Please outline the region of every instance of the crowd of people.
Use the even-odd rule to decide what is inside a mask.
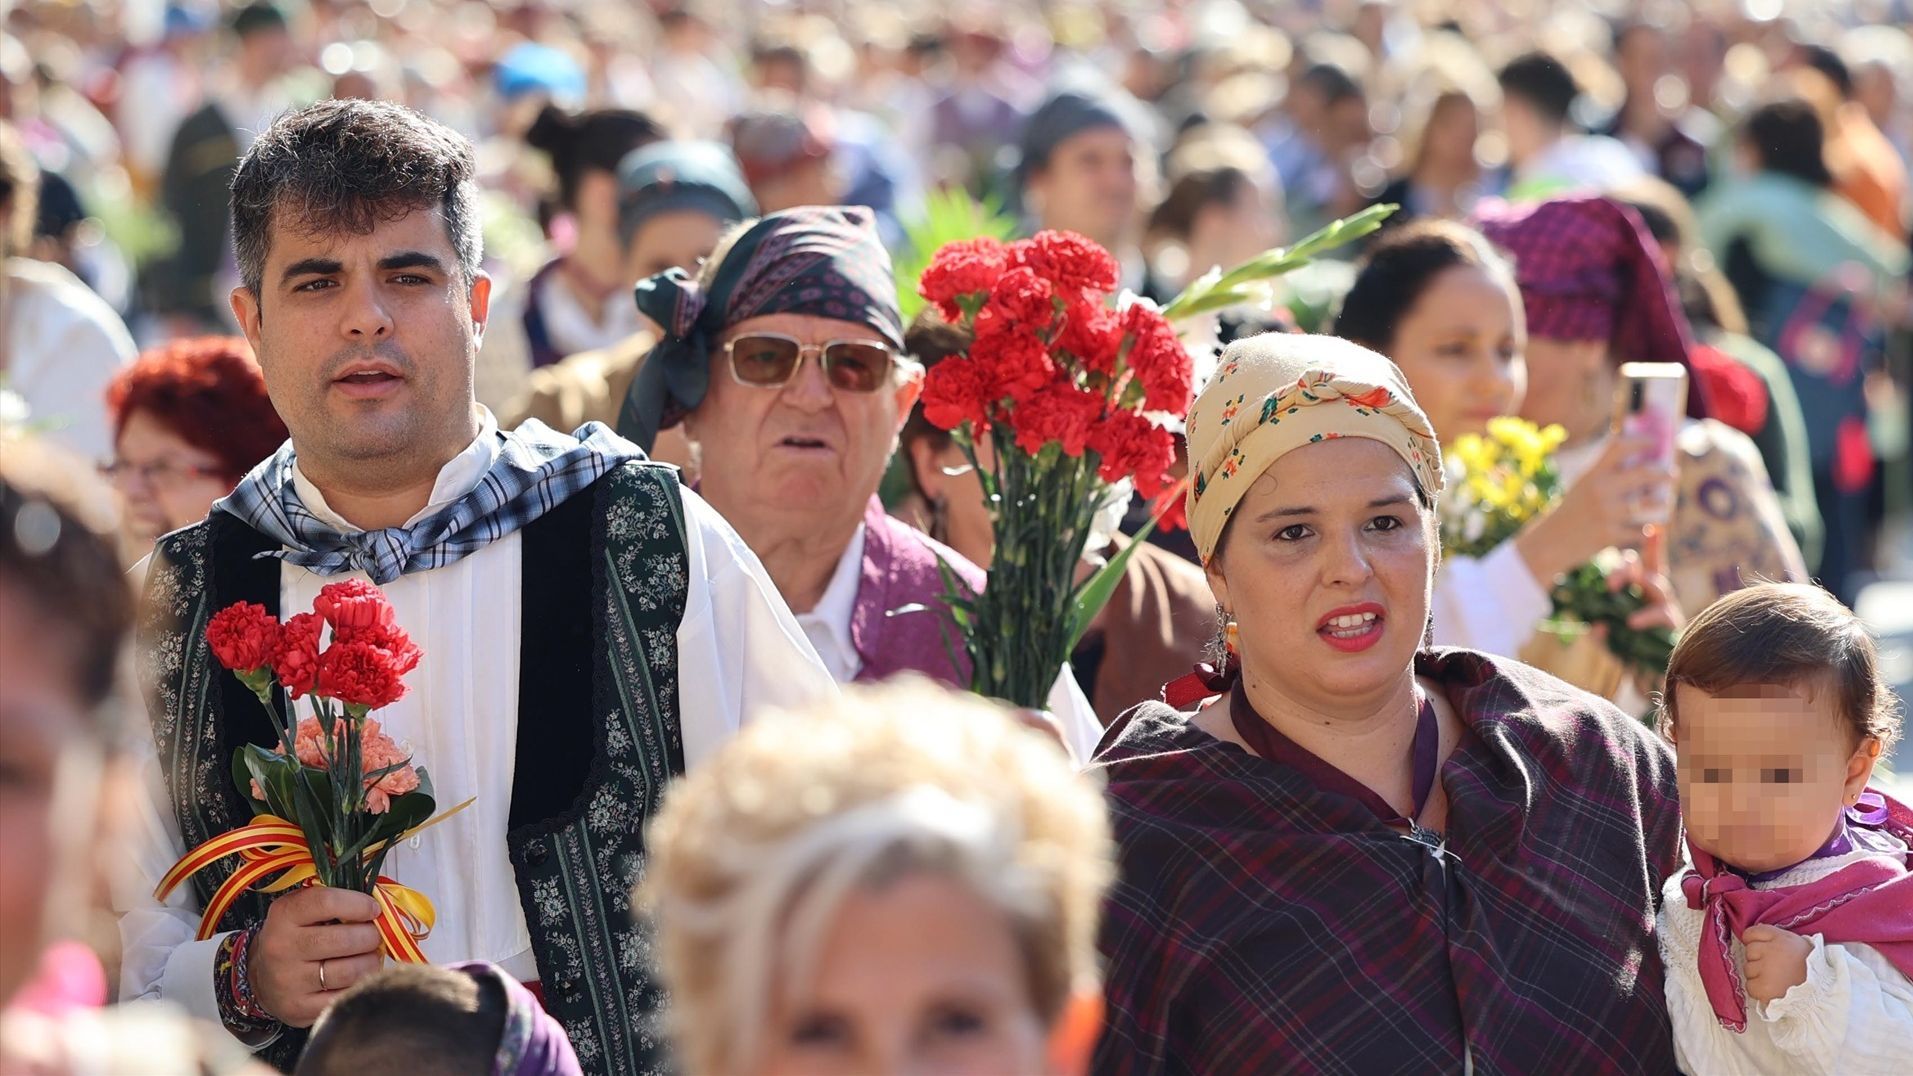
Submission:
[[[0,35],[0,823],[0,1070],[375,1073],[1525,1071],[1894,1072],[1913,1039],[1913,821],[1891,774],[1902,706],[1855,599],[1903,568],[1913,393],[1913,11],[1903,1],[1529,4],[1107,0],[947,11],[908,4],[21,0]],[[1179,505],[1109,503],[1079,572],[1123,554],[1120,579],[1035,712],[972,696],[945,589],[989,585],[993,506],[977,464],[920,406],[927,372],[973,343],[914,293],[932,244],[982,234],[1073,231],[1109,250],[1136,301],[1154,301],[1367,206],[1396,206],[1380,229],[1191,330],[1197,393],[1176,429]],[[391,851],[385,869],[436,905],[422,966],[385,960],[374,897],[324,886],[248,892],[200,929],[226,867],[163,887],[179,857],[253,817],[231,755],[279,734],[207,643],[208,618],[238,601],[290,614],[342,578],[377,584],[425,656],[404,695],[377,713],[460,811]],[[1445,553],[1456,442],[1514,417],[1553,428],[1559,499],[1484,553]],[[1556,580],[1598,558],[1638,600],[1625,629],[1677,633],[1671,660],[1646,669],[1556,625]],[[1627,362],[1678,366],[1687,406],[1663,438],[1615,423]]]

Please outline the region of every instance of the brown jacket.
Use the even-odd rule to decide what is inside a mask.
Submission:
[[[1094,710],[1106,723],[1140,702],[1159,699],[1164,684],[1191,671],[1217,632],[1216,603],[1201,568],[1151,543],[1144,543],[1133,553],[1111,598],[1084,637],[1072,659],[1078,680],[1090,697]],[[1112,555],[1131,539],[1120,537],[1110,551]]]

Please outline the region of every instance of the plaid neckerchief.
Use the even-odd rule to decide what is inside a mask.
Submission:
[[[292,483],[295,454],[290,441],[249,473],[233,492],[213,505],[279,542],[286,548],[263,553],[327,576],[361,570],[377,585],[386,585],[402,575],[446,566],[531,523],[627,460],[645,458],[642,452],[601,423],[589,423],[568,437],[532,419],[513,432],[491,431],[500,441],[498,456],[487,473],[462,497],[413,525],[344,534],[315,516],[302,502]]]

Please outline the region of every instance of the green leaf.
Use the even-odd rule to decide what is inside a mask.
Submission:
[[[1007,241],[1017,233],[1017,223],[994,199],[979,201],[959,187],[931,191],[926,197],[920,213],[903,224],[906,242],[893,263],[901,315],[907,324],[927,304],[918,293],[919,279],[939,248],[949,243],[988,236]]]
[[[1646,605],[1646,596],[1639,586],[1631,585],[1620,590],[1608,589],[1606,571],[1591,561],[1565,573],[1551,593],[1555,614],[1591,625],[1604,625],[1607,630],[1607,647],[1612,654],[1651,680],[1657,680],[1664,675],[1676,641],[1676,634],[1664,628],[1636,629],[1628,626],[1627,618]]]
[[[1245,262],[1218,276],[1206,274],[1162,308],[1161,314],[1172,323],[1233,305],[1249,297],[1243,286],[1275,279],[1304,265],[1324,253],[1374,233],[1399,207],[1393,204],[1371,206],[1352,216],[1332,222],[1289,247],[1275,248]]]
[[[1113,594],[1130,559],[1155,526],[1157,520],[1151,519],[1145,526],[1139,529],[1116,555],[1112,557],[1079,588],[1073,600],[1068,640],[1068,651],[1073,653],[1091,624]]]
[[[276,789],[271,779],[259,779],[262,768],[273,765],[265,759],[275,760],[278,766],[288,768],[295,764],[290,761],[258,745],[248,744],[236,751],[233,756],[232,771],[235,785],[242,797],[248,801],[255,814],[265,813],[280,814],[274,801]],[[266,796],[264,800],[251,795],[251,784],[257,779]]]
[[[416,766],[416,771],[419,783],[416,793],[431,797],[435,797],[434,787],[428,770],[423,766]]]
[[[417,827],[430,819],[436,809],[436,802],[432,796],[422,791],[415,791],[392,799],[389,809],[384,815],[378,816],[377,828],[395,836]]]

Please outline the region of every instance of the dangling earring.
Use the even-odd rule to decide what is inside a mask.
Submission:
[[[1239,655],[1240,651],[1239,640],[1239,625],[1231,614],[1224,627],[1224,640],[1227,651],[1232,655]]]

